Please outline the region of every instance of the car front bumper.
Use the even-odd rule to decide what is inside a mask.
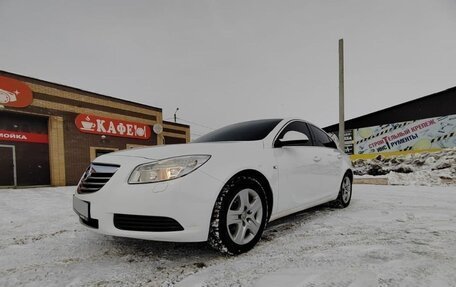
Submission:
[[[81,221],[85,226],[98,233],[109,235],[142,239],[162,241],[183,242],[198,242],[207,240],[211,217],[215,201],[222,187],[223,183],[199,169],[181,178],[165,182],[142,184],[128,184],[127,180],[131,171],[135,166],[127,164],[122,166],[114,175],[99,191],[91,193],[75,194],[75,198],[89,203],[89,218],[81,217]],[[134,220],[145,216],[174,219],[184,229],[177,231],[138,231],[119,229],[119,224],[114,224],[114,216],[127,215]],[[132,223],[137,226],[142,223]],[[167,223],[161,221],[162,225]]]

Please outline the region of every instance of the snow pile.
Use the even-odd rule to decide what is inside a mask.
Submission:
[[[403,185],[452,185],[456,184],[456,148],[443,150],[438,152],[413,154],[386,158],[380,155],[373,159],[366,160],[360,159],[353,161],[354,171],[355,175],[363,177],[368,176],[385,176],[388,180],[388,184]]]

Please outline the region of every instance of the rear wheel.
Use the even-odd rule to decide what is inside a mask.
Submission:
[[[246,176],[239,176],[230,181],[222,190],[215,204],[212,216],[209,237],[209,242],[212,247],[223,253],[232,254],[239,254],[247,251],[254,247],[261,237],[268,217],[267,202],[264,189],[258,181],[254,178]]]
[[[338,198],[333,202],[333,206],[343,208],[347,207],[350,203],[352,194],[352,181],[349,175],[345,174],[340,186],[340,190],[338,196]]]

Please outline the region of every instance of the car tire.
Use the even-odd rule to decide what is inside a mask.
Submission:
[[[246,176],[238,176],[228,182],[221,191],[215,203],[212,215],[208,241],[211,246],[222,253],[232,255],[243,253],[248,251],[254,247],[261,237],[267,221],[268,215],[268,207],[267,200],[264,189],[258,180],[252,177]]]
[[[347,172],[344,176],[340,185],[340,188],[338,196],[336,200],[332,202],[333,207],[343,208],[347,207],[350,203],[352,194],[352,182],[351,178]]]

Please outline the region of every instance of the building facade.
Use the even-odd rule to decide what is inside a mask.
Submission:
[[[0,175],[0,186],[30,186],[45,185],[60,186],[77,184],[82,174],[90,162],[98,156],[113,151],[144,146],[167,144],[185,143],[190,140],[190,126],[163,121],[162,109],[106,96],[66,86],[6,72],[0,70],[0,160],[2,161]]]

